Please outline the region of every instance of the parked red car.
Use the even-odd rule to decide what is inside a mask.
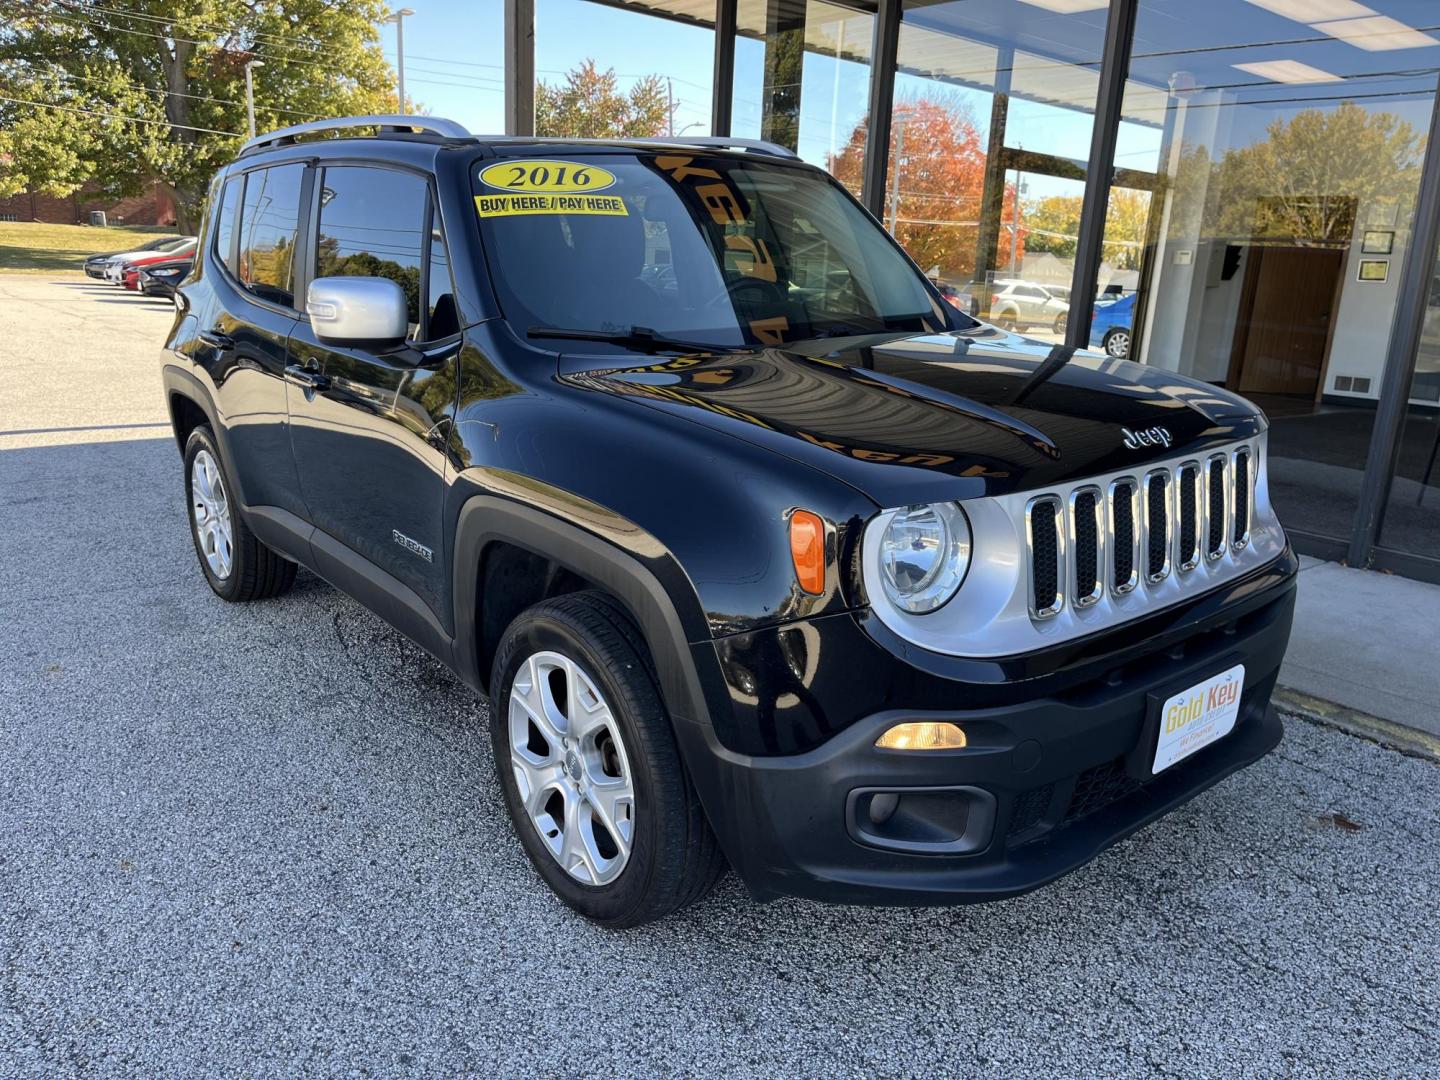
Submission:
[[[120,269],[120,282],[127,290],[135,291],[138,287],[138,269],[152,264],[192,255],[196,246],[193,237],[188,243],[172,250],[150,254],[127,260]]]

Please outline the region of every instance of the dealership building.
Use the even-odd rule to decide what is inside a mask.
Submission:
[[[1271,498],[1302,552],[1440,582],[1440,229],[1440,153],[1435,105],[1440,56],[1440,5],[1425,0],[601,0],[629,13],[638,35],[652,19],[688,24],[697,47],[683,55],[655,54],[654,72],[709,113],[684,131],[775,141],[831,172],[858,196],[959,306],[1059,345],[1091,346],[1233,389],[1261,403],[1271,418]],[[506,0],[506,126],[516,134],[534,131],[535,26],[543,33],[547,0]]]

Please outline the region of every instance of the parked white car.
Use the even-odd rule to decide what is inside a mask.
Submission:
[[[993,282],[988,320],[1004,329],[1023,332],[1036,325],[1058,333],[1063,333],[1068,317],[1069,304],[1042,286],[1027,281],[1002,279]]]

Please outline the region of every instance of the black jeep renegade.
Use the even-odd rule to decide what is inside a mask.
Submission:
[[[166,347],[164,374],[202,572],[221,598],[244,602],[283,593],[302,564],[369,606],[486,696],[498,776],[520,841],[548,886],[575,909],[608,926],[638,925],[702,896],[728,862],[758,899],[787,893],[857,903],[958,903],[1009,897],[1046,883],[1268,752],[1282,735],[1269,700],[1291,627],[1297,562],[1268,500],[1265,418],[1246,400],[1167,370],[1031,342],[955,312],[878,224],[829,176],[771,145],[716,139],[614,142],[475,137],[430,118],[374,117],[306,125],[255,139],[214,181],[205,232]]]

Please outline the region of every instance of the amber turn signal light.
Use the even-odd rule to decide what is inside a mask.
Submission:
[[[967,746],[967,735],[959,726],[948,722],[908,722],[892,726],[877,739],[875,745],[880,748],[913,751],[944,750],[959,749]]]
[[[790,518],[789,533],[792,559],[799,587],[807,594],[818,595],[824,591],[825,579],[825,543],[824,524],[821,518],[811,511],[801,509],[793,511]]]

